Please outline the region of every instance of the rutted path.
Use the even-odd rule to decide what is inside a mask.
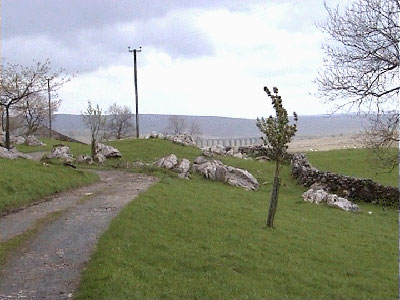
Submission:
[[[141,192],[145,190],[158,179],[146,175],[113,171],[98,172],[100,178],[100,182],[68,192],[61,193],[51,199],[0,219],[0,241],[4,241],[22,233],[37,221],[50,213],[66,209],[58,219],[50,223],[33,238],[19,255],[14,255],[0,271],[0,300],[21,299],[71,299],[80,279],[80,274],[90,257],[91,252],[99,237],[108,226],[111,219],[117,215],[122,208]]]

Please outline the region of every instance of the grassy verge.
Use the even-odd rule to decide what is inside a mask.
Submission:
[[[44,166],[42,163],[23,159],[14,160],[0,159],[0,214],[29,204],[42,198],[48,195],[68,189],[92,183],[98,180],[98,176],[93,173],[76,170],[62,166],[56,165],[52,165]]]
[[[300,195],[305,189],[290,178],[288,165],[284,167],[282,173],[282,184],[276,221],[277,230],[265,229],[264,224],[267,213],[273,173],[273,164],[229,158],[223,158],[225,163],[248,169],[262,184],[259,191],[249,192],[220,183],[206,181],[198,176],[188,181],[164,175],[160,182],[127,206],[101,238],[83,277],[76,299],[279,299],[397,299],[397,262],[398,250],[396,241],[398,236],[397,211],[376,206],[360,204],[361,213],[353,214],[323,205],[315,205],[302,202]],[[164,141],[129,141],[112,143],[123,152],[124,159],[149,161],[171,153],[191,159],[199,153],[196,149],[177,146]]]
[[[63,211],[58,211],[49,214],[45,217],[35,222],[34,226],[29,229],[22,234],[16,236],[5,242],[0,242],[0,266],[4,265],[9,257],[18,249],[19,249],[31,238],[35,235],[46,225],[55,220],[61,215]]]
[[[308,152],[306,155],[312,165],[322,170],[324,170],[351,176],[362,178],[369,178],[377,182],[385,185],[398,186],[398,175],[399,170],[397,166],[393,171],[389,172],[385,169],[380,168],[376,161],[376,158],[366,149],[348,149],[344,150],[336,150],[316,152]],[[398,151],[398,149],[393,149],[393,151]]]

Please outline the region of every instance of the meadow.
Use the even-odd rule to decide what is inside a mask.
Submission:
[[[207,181],[196,175],[190,181],[181,179],[171,172],[157,172],[150,168],[141,170],[160,177],[160,182],[129,204],[111,224],[100,240],[84,273],[76,299],[397,299],[397,243],[398,231],[396,210],[360,203],[361,212],[354,214],[322,205],[303,203],[301,195],[306,189],[295,182],[290,176],[289,165],[283,167],[278,210],[275,222],[276,229],[267,229],[264,224],[267,213],[273,173],[273,164],[232,158],[222,158],[224,163],[247,169],[258,179],[261,185],[260,190],[250,192],[221,183]],[[162,140],[128,140],[110,143],[121,150],[125,161],[141,160],[149,163],[162,156],[174,153],[179,157],[192,159],[201,153],[198,149],[179,146]],[[335,156],[328,153],[325,159],[332,160]],[[352,153],[344,151],[342,156]],[[317,164],[311,156],[311,162]]]

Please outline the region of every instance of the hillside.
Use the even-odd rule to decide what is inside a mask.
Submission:
[[[330,117],[320,115],[318,116],[299,116],[298,129],[297,137],[338,135],[339,134],[348,135],[360,132],[366,122],[364,118],[354,115],[338,115],[328,116]],[[256,120],[248,119],[207,116],[182,116],[189,125],[194,122],[198,124],[202,132],[202,137],[207,138],[229,138],[252,137],[257,137],[261,134],[255,124]],[[80,115],[57,114],[53,123],[53,128],[62,133],[76,138],[88,136],[88,131],[83,123]],[[169,115],[144,114],[139,116],[140,124],[140,131],[141,135],[149,134],[153,131],[162,132],[166,132],[168,125],[168,121]]]

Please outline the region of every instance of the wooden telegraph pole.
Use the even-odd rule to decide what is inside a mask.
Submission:
[[[49,116],[49,137],[51,140],[52,136],[52,123],[51,116],[52,118],[51,113],[51,102],[50,85],[50,79],[47,79],[48,89],[48,100]]]
[[[137,78],[137,64],[136,53],[138,52],[142,52],[141,47],[138,48],[140,49],[132,49],[132,51],[130,47],[128,47],[128,51],[133,53],[134,61],[134,77],[135,91],[136,109],[136,137],[139,138],[139,121],[138,116],[139,118],[138,103],[138,97]]]

